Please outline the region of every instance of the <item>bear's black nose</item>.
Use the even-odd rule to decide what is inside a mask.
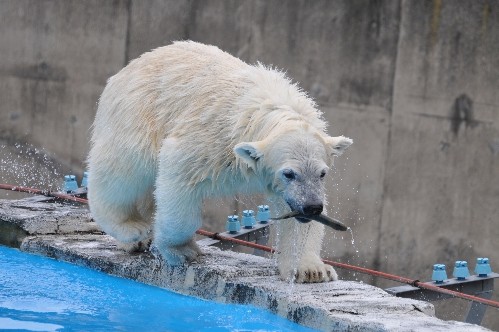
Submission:
[[[303,207],[303,213],[306,215],[318,215],[322,213],[323,209],[323,205],[321,204],[318,204],[314,205],[308,205]]]

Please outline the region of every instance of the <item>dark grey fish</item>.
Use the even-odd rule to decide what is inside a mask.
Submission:
[[[335,219],[322,214],[318,215],[306,215],[299,213],[301,212],[293,211],[278,217],[270,219],[275,220],[279,220],[293,218],[298,218],[302,222],[306,222],[314,220],[334,229],[340,231],[345,231],[349,228],[341,222]]]

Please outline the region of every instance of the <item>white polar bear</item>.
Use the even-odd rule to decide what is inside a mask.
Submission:
[[[138,248],[153,236],[153,242],[165,260],[173,265],[195,260],[201,253],[192,236],[201,225],[202,199],[211,196],[228,196],[239,192],[264,193],[284,212],[291,210],[311,215],[321,213],[325,204],[324,177],[334,155],[340,155],[353,141],[342,136],[329,138],[325,133],[326,125],[313,101],[282,73],[260,65],[251,66],[215,47],[192,42],[177,42],[141,55],[109,80],[100,99],[94,124],[88,161],[89,171],[89,197],[91,213],[102,229],[122,243],[130,250]],[[305,223],[306,219],[281,221],[278,236],[278,265],[282,279],[294,278],[298,282],[320,282],[338,279],[335,270],[321,261],[319,256],[325,226],[314,221]]]

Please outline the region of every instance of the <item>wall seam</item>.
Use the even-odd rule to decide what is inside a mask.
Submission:
[[[401,0],[400,2],[398,17],[399,15],[399,22],[395,54],[395,66],[393,71],[391,99],[388,108],[389,112],[388,121],[388,126],[387,145],[382,177],[383,181],[381,196],[381,201],[378,225],[377,246],[372,269],[379,270],[381,266],[381,245],[383,225],[383,217],[385,209],[385,205],[386,193],[388,185],[386,176],[388,164],[390,158],[392,146],[392,128],[393,122],[392,120],[394,112],[394,102],[396,94],[396,79],[399,67],[398,62],[403,22],[403,10],[406,2],[405,0]],[[377,284],[377,280],[374,280],[373,285]]]
[[[127,0],[126,5],[127,16],[126,31],[125,39],[124,52],[124,66],[128,65],[130,55],[129,52],[130,44],[131,26],[132,4],[132,0]]]

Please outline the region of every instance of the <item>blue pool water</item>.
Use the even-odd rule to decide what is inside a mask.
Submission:
[[[34,255],[23,253],[17,250],[0,246],[0,330],[40,331],[207,331],[313,331],[262,310],[244,305],[225,305],[176,294],[168,291],[129,280],[111,276],[92,270]]]

